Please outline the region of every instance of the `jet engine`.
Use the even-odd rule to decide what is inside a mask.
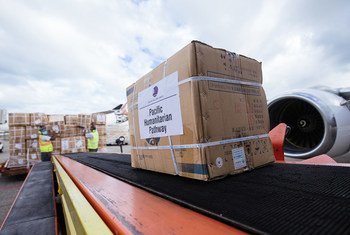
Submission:
[[[292,91],[279,96],[273,99],[268,102],[268,107],[270,118],[270,128],[272,129],[280,123],[286,123],[290,128],[286,136],[284,146],[285,157],[305,159],[322,154],[327,154],[332,157],[336,157],[350,152],[350,88],[337,89],[333,89],[317,87],[298,91]]]

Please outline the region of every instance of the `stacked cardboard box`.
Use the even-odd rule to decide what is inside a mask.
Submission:
[[[84,129],[89,127],[92,119],[92,115],[87,115],[83,114],[79,115],[61,115],[57,114],[53,115],[47,115],[43,113],[9,113],[9,150],[10,156],[8,161],[6,167],[17,167],[24,166],[28,164],[33,164],[38,161],[40,161],[40,150],[38,140],[38,131],[41,126],[45,126],[48,131],[50,136],[55,136],[52,141],[53,147],[53,154],[55,155],[67,153],[82,152],[86,152],[86,143]],[[94,120],[98,123],[97,128],[100,134],[99,148],[103,148],[106,144],[105,114],[94,114]]]
[[[138,168],[173,174],[203,180],[208,180],[220,178],[226,175],[239,173],[265,165],[274,161],[272,146],[267,134],[269,129],[269,121],[266,98],[262,85],[262,74],[261,63],[253,59],[224,50],[212,47],[200,42],[194,41],[178,52],[135,83],[126,89],[129,111],[130,136],[132,148],[132,166]]]

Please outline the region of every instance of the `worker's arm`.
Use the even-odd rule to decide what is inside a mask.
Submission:
[[[50,136],[42,135],[40,135],[41,140],[44,141],[48,141],[52,138]]]

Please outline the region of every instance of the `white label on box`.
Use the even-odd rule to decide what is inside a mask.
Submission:
[[[33,122],[37,125],[41,123],[41,121],[42,120],[38,119]]]
[[[58,125],[54,125],[53,124],[52,129],[55,133],[59,133],[60,130]]]
[[[82,141],[83,140],[80,139],[76,140],[76,141],[75,145],[77,149],[78,147],[78,149],[82,147],[83,145]]]
[[[37,155],[35,154],[31,154],[31,159],[37,159]]]
[[[243,168],[247,166],[246,158],[245,154],[244,149],[243,147],[238,147],[240,148],[236,148],[232,149],[232,156],[235,170]]]
[[[24,160],[22,159],[18,159],[18,163],[21,164],[25,163],[24,162]]]
[[[34,141],[31,146],[33,148],[37,148],[38,146],[38,142],[36,141]]]
[[[96,119],[97,122],[101,122],[102,123],[103,121],[103,124],[106,120],[105,121],[106,117],[104,114],[97,114]]]
[[[31,139],[36,139],[37,138],[37,134],[33,134],[29,137],[31,137]]]
[[[62,150],[68,150],[69,148],[69,140],[67,139],[61,141],[61,146]]]
[[[16,143],[15,145],[15,149],[21,150],[22,148],[22,144],[20,143]]]
[[[183,135],[183,126],[181,114],[178,81],[178,72],[174,72],[166,77],[138,94],[138,107],[139,117],[140,135],[141,139],[178,135]]]

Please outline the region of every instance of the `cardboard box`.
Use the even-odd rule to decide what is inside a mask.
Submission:
[[[78,128],[76,126],[72,125],[63,125],[62,127],[61,125],[60,136],[60,137],[64,138],[68,137],[72,137],[77,136],[77,132]]]
[[[26,126],[25,129],[25,138],[28,139],[37,139],[38,137],[38,133],[39,127],[35,126]]]
[[[75,137],[61,138],[61,152],[62,154],[71,153],[86,152],[86,148],[85,137],[81,136],[77,136]]]
[[[65,115],[65,124],[68,125],[77,125],[78,123],[78,115]]]
[[[92,115],[92,120],[95,124],[100,125],[105,125],[106,123],[106,114],[102,113],[95,113],[93,114]]]
[[[50,124],[53,123],[60,125],[66,124],[65,123],[65,116],[63,115],[58,114],[54,114],[52,115],[48,115],[48,121]]]
[[[30,115],[31,125],[34,126],[40,126],[47,125],[48,123],[48,118],[46,114],[42,113],[31,113]]]
[[[9,153],[11,157],[16,158],[24,158],[26,155],[26,145],[24,136],[22,137],[10,137],[9,140]]]
[[[8,114],[9,122],[9,126],[25,126],[30,125],[30,114],[28,113],[10,113]]]
[[[31,162],[41,161],[40,154],[40,150],[39,143],[37,139],[33,139],[31,140],[26,140],[26,156],[28,153],[28,157]]]
[[[269,120],[265,93],[261,86],[262,80],[261,63],[253,59],[224,50],[215,48],[199,42],[194,41],[132,85],[127,88],[132,162],[133,167],[167,173],[202,180],[210,180],[222,177],[226,175],[240,173],[269,163],[274,162],[273,150],[267,134],[269,130]]]
[[[92,118],[91,119],[91,115],[83,114],[78,114],[78,123],[77,125],[82,127],[86,127],[90,126]]]
[[[107,144],[107,139],[106,135],[102,135],[104,136],[99,136],[99,140],[98,147],[101,148],[105,147]]]
[[[53,150],[52,154],[55,155],[60,155],[61,151],[61,138],[57,137],[56,136],[55,140],[53,140],[51,141],[53,146]]]
[[[100,137],[101,136],[106,136],[106,132],[107,134],[106,129],[106,125],[96,125],[96,129]]]

